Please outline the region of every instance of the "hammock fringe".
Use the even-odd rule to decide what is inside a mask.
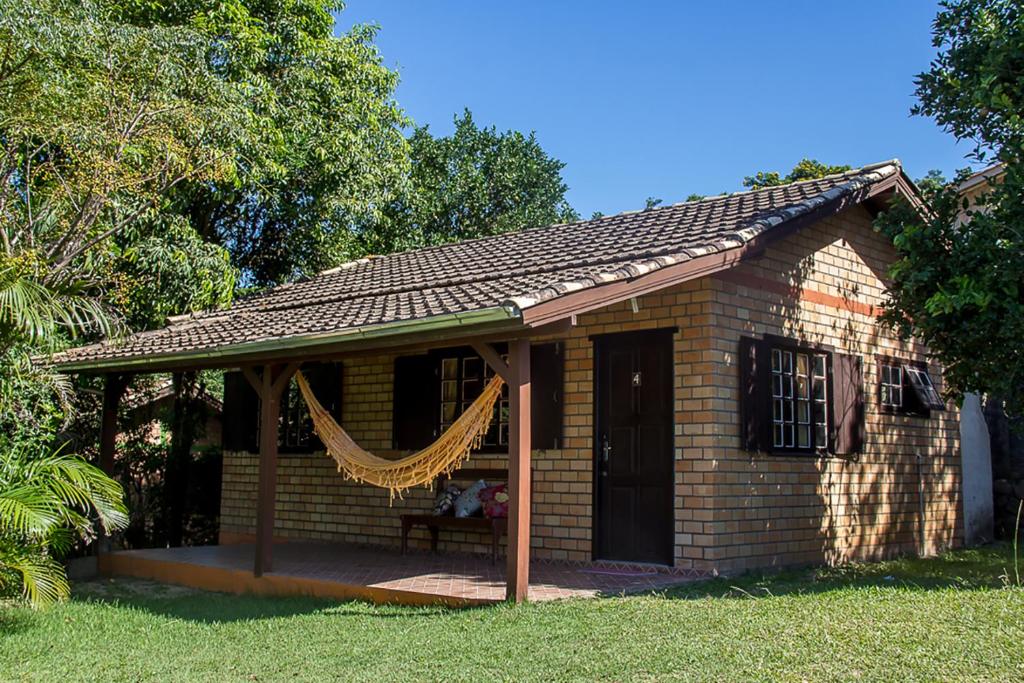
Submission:
[[[477,398],[437,440],[422,450],[397,460],[383,458],[361,448],[318,401],[302,373],[296,374],[299,387],[308,407],[315,431],[346,480],[369,484],[389,489],[389,504],[393,504],[396,495],[401,501],[404,492],[415,486],[424,485],[432,490],[434,482],[438,476],[451,474],[468,460],[473,450],[480,447],[493,419],[495,404],[500,396],[504,382],[497,374],[485,387]]]

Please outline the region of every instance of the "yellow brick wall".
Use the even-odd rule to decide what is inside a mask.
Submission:
[[[759,258],[726,273],[683,284],[641,298],[637,314],[626,301],[579,317],[577,327],[563,337],[565,358],[565,410],[562,449],[533,452],[533,556],[538,558],[583,561],[592,559],[593,335],[675,326],[675,566],[731,572],[756,567],[877,558],[918,548],[922,486],[927,552],[960,542],[959,460],[955,409],[925,419],[881,415],[877,408],[876,352],[923,360],[923,349],[897,342],[874,322],[870,306],[880,301],[885,265],[891,256],[888,246],[871,229],[867,212],[858,206],[779,242]],[[739,449],[738,374],[736,359],[740,336],[765,333],[796,337],[864,355],[868,440],[860,460],[752,455]],[[345,481],[325,455],[280,455],[275,535],[282,538],[305,538],[394,546],[400,541],[400,513],[428,511],[433,494],[417,489],[389,508],[386,491]],[[377,453],[399,455],[390,451],[393,354],[345,360],[342,423],[358,442]],[[225,453],[221,529],[225,541],[253,534],[258,459],[247,453]],[[441,550],[487,551],[487,538],[450,532],[441,535]],[[471,467],[504,467],[502,456],[477,456]],[[415,544],[426,546],[426,532],[414,531]]]
[[[876,353],[925,362],[923,346],[900,342],[876,323],[871,307],[882,301],[886,266],[894,255],[885,240],[871,230],[867,211],[856,207],[770,247],[763,257],[713,278],[716,303],[713,345],[716,371],[710,379],[720,398],[715,407],[720,419],[706,426],[714,440],[702,459],[713,462],[711,473],[716,497],[711,523],[704,526],[714,536],[694,559],[722,571],[810,562],[839,562],[855,559],[874,559],[917,550],[922,543],[927,553],[962,542],[958,416],[952,403],[943,411],[933,411],[930,419],[885,414],[879,410]],[[866,445],[858,459],[754,456],[739,449],[739,421],[725,418],[738,410],[737,344],[741,335],[768,333],[833,346],[837,351],[862,355],[866,406]],[[941,391],[941,370],[933,364],[929,373]]]

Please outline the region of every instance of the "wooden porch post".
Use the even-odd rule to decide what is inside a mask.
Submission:
[[[119,406],[128,385],[129,376],[115,373],[105,375],[104,381],[100,439],[100,468],[109,476],[113,477],[118,426],[118,412]]]
[[[275,515],[278,442],[278,428],[282,393],[297,368],[297,364],[282,366],[264,365],[260,377],[249,367],[242,370],[260,398],[259,480],[258,478],[256,533],[254,575],[258,577],[272,570],[272,541]]]
[[[509,386],[510,408],[509,453],[509,487],[510,503],[509,510],[506,599],[519,603],[528,598],[531,512],[531,441],[530,344],[528,339],[520,339],[509,342],[509,355],[510,377]]]

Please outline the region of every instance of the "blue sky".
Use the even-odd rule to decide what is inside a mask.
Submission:
[[[948,174],[965,165],[966,144],[958,144],[930,120],[908,115],[913,102],[913,78],[934,58],[929,29],[938,4],[922,0],[707,2],[573,2],[521,0],[513,3],[475,1],[352,0],[338,18],[337,31],[363,21],[380,24],[378,43],[387,65],[402,74],[397,98],[413,120],[440,134],[451,132],[453,116],[468,106],[478,123],[535,132],[544,149],[564,162],[569,202],[585,217],[596,211],[611,213],[642,207],[648,195],[674,203],[692,193],[713,194],[741,189],[741,178],[758,170],[788,171],[804,155],[827,162],[861,165],[899,156],[914,179],[937,167]]]

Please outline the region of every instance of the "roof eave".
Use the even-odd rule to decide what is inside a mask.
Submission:
[[[293,358],[298,351],[308,356],[321,349],[343,352],[348,347],[367,342],[380,341],[382,346],[411,343],[434,334],[459,330],[469,334],[476,328],[491,330],[497,325],[514,329],[522,326],[520,312],[511,306],[497,306],[476,310],[380,324],[348,328],[334,332],[310,335],[297,335],[202,350],[173,353],[154,354],[130,358],[95,359],[53,363],[54,368],[62,372],[116,372],[131,371],[155,372],[192,365],[206,367],[232,367],[254,357],[269,358],[279,355],[282,360]]]

